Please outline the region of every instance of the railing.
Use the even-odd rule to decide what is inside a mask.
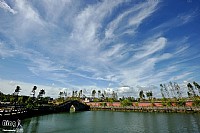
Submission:
[[[25,109],[1,109],[0,112],[0,117],[3,116],[10,116],[20,114],[26,113],[28,111]]]

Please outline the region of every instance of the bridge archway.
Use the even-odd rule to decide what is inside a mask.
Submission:
[[[75,109],[74,105],[71,105],[70,110],[70,112],[76,112],[76,107]]]
[[[68,101],[67,101],[59,105],[59,110],[63,111],[64,112],[70,112],[70,108],[73,107],[75,111],[87,111],[91,108],[89,106],[80,102],[76,100],[70,100]]]

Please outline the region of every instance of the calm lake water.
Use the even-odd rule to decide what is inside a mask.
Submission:
[[[25,133],[200,133],[200,114],[192,114],[170,113],[150,113],[128,112],[122,112],[100,111],[85,111],[87,112],[69,113],[52,114],[48,115],[35,117],[23,120],[22,121],[23,128]]]

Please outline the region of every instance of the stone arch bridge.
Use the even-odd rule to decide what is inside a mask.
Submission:
[[[70,100],[68,101],[67,101],[63,103],[58,105],[56,110],[60,112],[70,112],[70,108],[73,107],[74,107],[75,111],[88,111],[90,108],[91,107],[83,103],[78,101],[79,100]]]

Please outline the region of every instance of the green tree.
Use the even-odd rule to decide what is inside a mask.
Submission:
[[[100,98],[101,92],[101,90],[98,90],[98,98]]]
[[[125,99],[121,101],[121,106],[132,106],[132,102],[127,99]]]
[[[17,103],[21,105],[21,104],[25,103],[23,101],[23,96],[19,97],[18,96],[18,100]]]
[[[146,91],[146,96],[149,100],[150,101],[151,100],[153,95],[152,91],[148,91],[147,93]]]
[[[166,98],[165,97],[164,89],[162,88],[164,88],[162,84],[160,84],[161,89],[160,89],[162,97],[162,98]]]
[[[113,107],[113,105],[114,99],[112,98],[108,98],[108,102],[110,102]]]
[[[139,96],[142,101],[145,97],[143,90],[142,89],[139,93]]]
[[[20,92],[21,89],[20,86],[17,86],[13,94],[16,96],[15,99],[16,97],[15,101],[15,105],[18,100],[18,96]]]
[[[78,91],[75,91],[74,95],[75,93],[75,97],[78,97]]]
[[[64,102],[64,100],[65,92],[61,91],[59,93],[59,98],[60,102]]]
[[[105,100],[107,97],[108,97],[107,92],[104,90],[103,95]]]
[[[96,90],[92,90],[92,96],[94,99],[96,92]]]
[[[200,93],[200,85],[194,81],[193,83],[196,89],[198,89],[199,95]]]
[[[78,95],[79,98],[82,97],[83,93],[83,90],[80,90],[79,93],[79,97]]]
[[[186,100],[182,98],[183,99],[179,99],[176,103],[177,106],[185,106],[186,104]]]
[[[38,95],[38,98],[42,98],[43,96],[44,94],[45,96],[45,90],[43,89],[41,89]]]
[[[72,97],[75,97],[75,91],[72,91]]]
[[[60,91],[59,94],[60,99],[62,96],[63,98],[64,93],[65,92]]]
[[[33,98],[35,98],[35,91],[37,90],[37,86],[34,86],[31,92],[32,92]]]
[[[172,82],[170,81],[168,85],[168,87],[171,92],[171,97],[176,97],[175,88]]]
[[[64,91],[64,96],[67,97],[67,91]]]
[[[20,86],[17,86],[14,92],[15,93],[13,94],[18,96],[19,93],[21,89]]]
[[[4,97],[4,95],[0,90],[0,101],[3,101]]]
[[[183,98],[182,97],[182,93],[180,89],[180,86],[176,83],[174,83],[174,86],[176,93],[177,94],[179,99]]]
[[[166,84],[163,84],[163,87],[166,94],[169,99],[170,97],[170,95],[169,90]]]
[[[35,107],[35,102],[34,104],[33,98],[29,97],[25,102],[26,106],[26,108],[31,109]]]
[[[195,92],[193,87],[191,83],[188,83],[187,85],[188,89],[188,93],[187,91],[188,95],[188,97],[194,97],[195,96]]]
[[[117,93],[116,94],[113,90],[112,95],[112,97],[115,102],[118,98]]]
[[[42,88],[39,92],[38,97],[37,95],[38,99],[37,102],[40,106],[43,102],[43,97],[45,94],[45,90],[43,89]]]
[[[5,103],[6,101],[10,101],[10,103],[16,103],[16,98],[15,97],[11,95],[12,96],[10,96],[6,98],[5,96]],[[9,100],[8,99],[9,97]]]
[[[194,98],[193,101],[193,106],[200,106],[200,99],[198,98]]]

